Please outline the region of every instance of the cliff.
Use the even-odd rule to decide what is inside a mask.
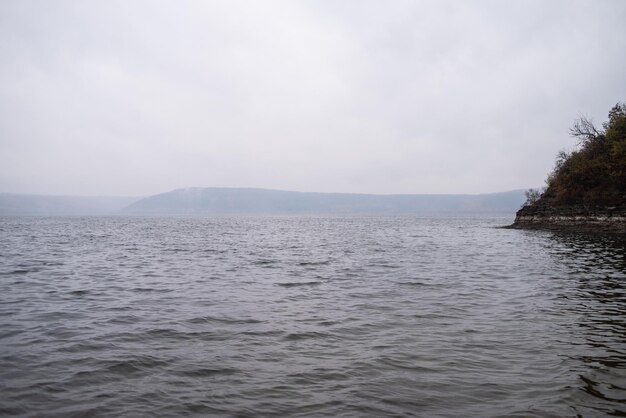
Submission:
[[[546,200],[536,204],[524,206],[517,212],[513,227],[527,229],[548,229],[571,230],[589,232],[601,232],[626,233],[626,207],[611,206],[590,208],[583,205],[554,205]]]
[[[579,148],[569,153],[561,151],[557,157],[555,168],[546,181],[547,187],[543,193],[531,190],[526,193],[527,201],[517,213],[512,227],[521,228],[566,229],[588,231],[626,233],[626,105],[619,103],[609,112],[609,117],[600,130],[590,121],[584,118],[579,119],[569,132],[579,140]]]

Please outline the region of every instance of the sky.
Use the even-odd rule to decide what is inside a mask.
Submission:
[[[185,187],[256,187],[301,191],[369,193],[486,193],[542,186],[559,150],[572,150],[576,144],[567,131],[577,117],[586,115],[599,125],[616,102],[626,100],[626,0],[420,1],[317,0],[210,1],[94,1],[2,0],[0,10],[0,192],[45,194],[144,196]]]

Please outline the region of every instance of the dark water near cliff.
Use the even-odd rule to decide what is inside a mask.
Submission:
[[[492,228],[510,222],[511,218],[358,218],[304,217],[151,219],[120,218],[0,218],[0,415],[45,416],[396,416],[626,416],[626,271],[623,239]]]

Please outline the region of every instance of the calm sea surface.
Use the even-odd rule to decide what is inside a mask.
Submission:
[[[0,218],[0,416],[314,416],[523,417],[626,416],[626,271],[624,238],[499,229],[493,227],[510,223],[512,218],[326,217],[258,217],[156,218],[95,217],[89,218]]]

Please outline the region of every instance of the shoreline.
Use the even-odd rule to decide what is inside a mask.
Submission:
[[[526,207],[519,210],[516,215],[514,222],[506,228],[513,229],[525,229],[563,231],[610,234],[626,234],[626,214],[621,210],[615,212],[614,208],[602,210],[590,211],[572,210],[572,208],[546,208]]]

